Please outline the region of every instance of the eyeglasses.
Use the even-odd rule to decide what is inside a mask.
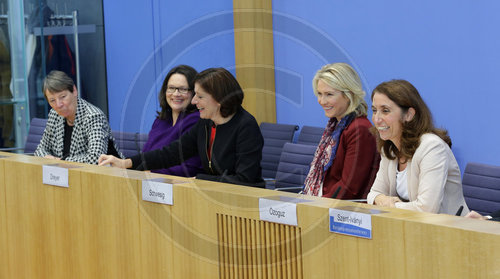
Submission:
[[[176,89],[180,94],[186,94],[191,91],[190,90],[189,88],[182,87],[178,87],[168,86],[166,92],[169,93],[175,93]]]

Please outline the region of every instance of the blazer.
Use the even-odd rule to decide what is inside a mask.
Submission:
[[[156,118],[149,133],[147,141],[143,147],[141,152],[145,152],[161,148],[168,145],[178,139],[195,125],[199,119],[199,112],[198,111],[187,114],[181,113],[174,126],[171,119],[163,120]],[[192,177],[201,172],[202,172],[202,168],[199,156],[193,156],[179,165],[171,167],[167,169],[156,169],[151,171],[153,172],[165,174],[188,177]]]
[[[199,155],[205,173],[199,173],[196,178],[201,179],[260,187],[264,187],[265,183],[262,178],[260,162],[262,157],[263,139],[260,129],[254,117],[240,106],[235,115],[227,123],[216,126],[216,132],[212,149],[212,155],[209,160],[207,153],[211,129],[214,124],[210,119],[200,119],[191,130],[169,145],[160,149],[147,152],[131,157],[133,169],[144,170],[150,169],[167,168],[177,165],[194,156]]]
[[[69,155],[65,160],[69,161],[93,164],[97,164],[99,156],[108,152],[108,144],[112,144],[120,157],[123,157],[116,145],[114,138],[112,137],[110,128],[105,115],[100,109],[78,97],[76,115],[71,140]],[[41,140],[34,154],[36,156],[43,157],[47,155],[51,155],[60,158],[63,156],[64,134],[64,124],[65,118],[59,115],[51,108],[48,116],[48,120]]]
[[[448,145],[438,136],[432,133],[428,133],[421,136],[419,145],[414,154],[412,159],[408,161],[407,166],[408,192],[409,202],[398,202],[394,204],[398,208],[425,212],[438,213],[455,214],[460,206],[464,206],[462,216],[469,212],[463,195],[460,170],[453,154]],[[379,169],[374,183],[368,195],[367,202],[373,205],[375,197],[381,194],[392,196],[397,196],[396,187],[396,173],[398,162],[396,159],[390,161],[383,153]]]
[[[375,174],[378,169],[379,156],[377,150],[375,137],[369,130],[372,125],[364,115],[356,118],[345,128],[340,137],[335,159],[330,167],[326,172],[323,184],[323,197],[332,197],[338,187],[342,187],[336,198],[341,199],[360,199],[365,198],[371,187]]]

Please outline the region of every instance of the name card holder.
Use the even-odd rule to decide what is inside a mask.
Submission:
[[[293,198],[282,196],[273,197],[259,198],[259,206],[260,220],[283,224],[289,225],[296,226],[298,225],[297,218],[297,203],[308,202],[308,200]]]
[[[56,186],[69,188],[68,168],[59,166],[59,164],[52,164],[50,165],[43,165],[43,184],[51,185]]]
[[[329,224],[330,232],[370,239],[372,238],[372,234],[371,215],[374,214],[382,213],[382,211],[355,207],[349,206],[344,207],[336,208],[329,208]]]
[[[173,183],[166,183],[168,180],[161,178],[153,179],[142,180],[142,200],[146,201],[164,204],[173,205]]]

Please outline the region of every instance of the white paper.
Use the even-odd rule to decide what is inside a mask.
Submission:
[[[62,187],[69,187],[68,180],[69,182],[68,175],[68,169],[63,167],[53,166],[55,165],[43,165],[43,183],[45,184],[57,186]]]
[[[164,204],[173,205],[173,188],[172,184],[166,183],[161,182],[153,180],[142,180],[142,199],[147,201]]]
[[[260,198],[259,201],[259,205],[260,219],[266,221],[284,224],[296,226],[298,225],[297,220],[297,216],[296,203],[286,202],[268,199]]]

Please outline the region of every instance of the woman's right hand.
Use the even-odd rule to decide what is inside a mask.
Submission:
[[[124,169],[132,167],[132,163],[131,159],[124,159],[116,158],[115,156],[102,154],[99,158],[98,161],[98,165],[100,166],[104,166],[109,165],[113,167],[124,168]]]
[[[376,196],[374,200],[374,204],[379,206],[388,207],[395,207],[395,203],[398,202],[403,202],[397,197],[392,196],[388,196],[381,194],[377,196]]]
[[[469,213],[465,215],[466,218],[481,219],[486,219],[485,217],[475,211],[470,211]]]

